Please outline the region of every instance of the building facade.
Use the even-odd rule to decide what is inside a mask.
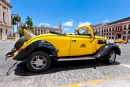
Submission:
[[[121,39],[126,40],[130,39],[130,17],[128,17],[123,19],[122,19],[109,23],[102,26],[102,31],[101,32],[102,36],[106,37],[110,39]]]
[[[121,39],[126,40],[130,39],[130,17],[126,17],[128,18],[121,19],[110,23],[105,24],[101,24],[91,25],[92,28],[96,35],[106,37],[110,39],[114,39],[113,40],[117,39]]]
[[[102,36],[102,31],[101,33],[103,24],[97,24],[95,25],[91,25],[92,28],[95,33],[95,35]]]
[[[50,32],[51,31],[57,32],[58,33],[62,33],[62,26],[60,22],[59,27],[54,28],[48,27],[39,26],[41,27],[36,27],[32,28],[35,30],[33,30],[35,35],[45,34]]]
[[[3,37],[6,36],[11,36],[12,35],[12,31],[11,20],[11,10],[12,6],[10,4],[10,0],[0,0],[0,39],[1,39],[3,35]]]

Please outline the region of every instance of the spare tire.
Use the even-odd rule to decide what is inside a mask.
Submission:
[[[18,50],[23,46],[24,42],[26,42],[27,41],[25,36],[23,36],[15,43],[14,47],[17,51]]]

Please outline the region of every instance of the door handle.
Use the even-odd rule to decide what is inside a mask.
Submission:
[[[76,40],[72,40],[72,42],[76,42]]]

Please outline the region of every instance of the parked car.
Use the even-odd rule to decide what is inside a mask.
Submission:
[[[113,64],[116,58],[116,54],[121,55],[121,51],[118,45],[111,43],[109,43],[108,38],[97,36],[95,36],[95,35],[92,28],[88,25],[86,25],[84,26],[79,27],[76,29],[76,33],[72,34],[60,34],[52,31],[49,33],[36,36],[26,30],[24,30],[24,36],[22,37],[16,42],[12,51],[6,54],[6,58],[12,57],[14,60],[21,61],[26,61],[27,66],[30,71],[35,72],[41,72],[45,71],[50,67],[52,60],[57,61],[62,61],[77,60],[90,59],[88,58],[99,59],[104,59],[107,64]],[[85,31],[87,30],[88,32]]]
[[[127,44],[127,40],[117,39],[113,41],[115,42],[114,43],[126,44]]]

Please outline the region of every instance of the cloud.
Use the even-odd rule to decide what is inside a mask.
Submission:
[[[104,20],[105,23],[108,23],[110,21],[108,20]]]
[[[46,23],[40,23],[39,26],[42,26],[47,27],[52,26],[50,24]]]
[[[91,23],[89,22],[79,22],[79,25],[77,26],[89,25],[91,25]]]
[[[71,21],[68,21],[62,24],[65,26],[73,26],[73,20],[69,20]]]
[[[40,23],[39,26],[43,26],[43,23]]]
[[[70,30],[68,28],[64,28],[64,30]]]
[[[53,27],[56,28],[60,28],[57,26]]]

